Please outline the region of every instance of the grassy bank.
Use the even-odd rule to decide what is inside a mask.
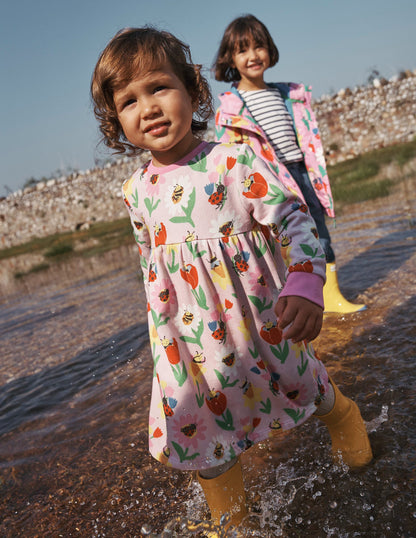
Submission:
[[[389,195],[394,185],[404,178],[403,168],[405,164],[416,159],[416,140],[408,143],[389,147],[368,153],[353,159],[328,167],[328,172],[334,197],[337,213],[342,212],[344,205],[361,202]],[[25,254],[38,254],[42,255],[42,261],[24,273],[16,273],[17,279],[30,273],[46,270],[52,264],[59,263],[66,260],[70,257],[85,257],[97,255],[121,246],[133,243],[132,230],[128,217],[110,222],[97,222],[88,229],[70,232],[34,239],[24,244],[0,250],[0,260],[14,257]]]

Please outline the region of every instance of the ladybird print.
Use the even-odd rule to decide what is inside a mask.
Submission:
[[[249,267],[248,260],[250,256],[249,252],[243,251],[236,253],[236,255],[232,258],[233,264],[233,266],[237,274],[242,275],[246,272],[248,271]]]
[[[224,322],[220,319],[217,323],[217,321],[213,321],[208,323],[208,326],[212,332],[212,336],[213,338],[221,343],[225,343],[226,339],[226,326]]]
[[[220,183],[216,184],[215,183],[211,183],[205,186],[205,192],[209,195],[208,202],[214,206],[218,209],[222,209],[223,206],[226,199],[226,186]]]
[[[157,270],[156,266],[152,263],[151,263],[149,268],[148,279],[149,282],[153,282],[156,281],[157,277]]]

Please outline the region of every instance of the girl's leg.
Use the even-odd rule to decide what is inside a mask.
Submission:
[[[327,425],[331,437],[333,457],[337,461],[341,460],[351,468],[359,468],[369,463],[372,459],[372,452],[364,421],[361,416],[358,406],[353,401],[342,394],[331,378],[330,379],[329,390],[326,398],[320,405],[314,414]]]
[[[342,294],[339,288],[335,262],[335,255],[331,245],[331,240],[328,228],[326,226],[324,210],[318,198],[310,181],[304,162],[299,162],[286,165],[293,178],[294,178],[302,193],[311,215],[315,222],[320,242],[325,254],[327,264],[326,269],[326,283],[324,287],[324,300],[325,312],[346,313],[351,313],[363,310],[366,308],[364,304],[354,304],[348,301]]]
[[[246,501],[241,465],[239,459],[236,458],[220,466],[198,472],[198,480],[204,492],[205,497],[211,513],[211,519],[218,525],[223,514],[228,513],[230,517],[230,524],[237,526],[247,514]]]

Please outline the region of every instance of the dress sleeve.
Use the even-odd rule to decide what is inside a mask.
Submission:
[[[143,280],[145,285],[145,289],[147,289],[147,285],[149,266],[150,249],[151,245],[149,232],[146,223],[137,208],[138,194],[137,188],[134,181],[134,176],[123,183],[122,190],[123,200],[126,206],[129,215],[133,230],[134,237],[139,250],[140,258],[140,263],[143,275]]]
[[[236,183],[240,196],[241,203],[255,221],[262,225],[278,243],[280,254],[286,266],[286,282],[281,295],[298,295],[313,301],[323,307],[322,287],[325,281],[325,256],[319,241],[315,223],[308,210],[307,206],[293,193],[287,189],[277,175],[273,173],[263,160],[256,156],[250,147],[245,145],[238,146],[239,156],[237,160],[239,168],[238,173],[239,179]]]

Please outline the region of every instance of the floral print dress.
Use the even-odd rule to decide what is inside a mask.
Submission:
[[[325,276],[325,260],[314,229],[314,223],[302,202],[290,193],[248,145],[232,145],[201,142],[197,148],[179,162],[159,169],[149,162],[123,184],[123,193],[139,249],[148,307],[149,336],[154,363],[154,372],[149,423],[149,450],[157,460],[179,469],[202,469],[217,466],[235,457],[254,444],[271,436],[278,430],[291,428],[304,422],[324,399],[329,377],[310,344],[286,342],[277,326],[274,306],[279,295],[301,295],[317,302]]]

